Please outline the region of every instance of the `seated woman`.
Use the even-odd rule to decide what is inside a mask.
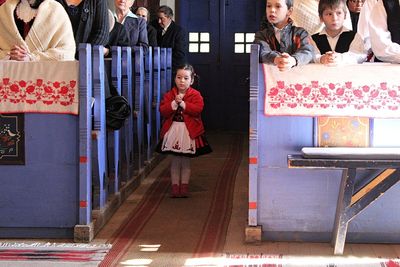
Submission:
[[[128,32],[130,41],[130,46],[134,47],[135,46],[142,46],[146,52],[149,45],[148,43],[147,26],[146,22],[143,18],[139,17],[133,13],[130,9],[133,4],[133,0],[115,0],[115,15],[119,23],[124,24]]]
[[[60,4],[53,0],[7,0],[4,4],[0,6],[0,59],[5,60],[30,61],[49,60],[73,60],[75,52],[75,45],[72,28],[67,14]],[[18,34],[14,31],[18,28]]]
[[[111,10],[108,10],[109,30],[110,32],[109,39],[108,43],[105,48],[105,56],[107,57],[111,57],[111,50],[112,46],[129,46],[129,38],[128,33],[124,25],[117,22]]]
[[[147,25],[147,29],[149,45],[152,47],[156,47],[157,45],[157,31],[150,23],[149,25],[150,16],[149,11],[144,7],[138,7],[135,12],[136,15],[143,18],[146,21]]]

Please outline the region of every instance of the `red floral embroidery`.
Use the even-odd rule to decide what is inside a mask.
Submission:
[[[64,81],[43,81],[42,79],[38,79],[35,81],[26,81],[22,80],[18,81],[12,81],[7,77],[0,82],[0,103],[25,103],[31,105],[36,104],[53,105],[70,106],[77,101],[76,89],[77,81],[73,80],[68,82]]]
[[[385,81],[375,85],[371,85],[353,86],[352,82],[334,83],[321,84],[317,81],[313,81],[309,84],[287,84],[283,81],[277,81],[275,86],[269,88],[267,94],[266,109],[291,109],[300,108],[313,109],[313,108],[325,110],[334,108],[343,109],[350,108],[360,110],[377,110],[395,111],[399,110],[400,102],[400,86],[394,85],[388,85]]]
[[[179,143],[178,140],[172,148],[178,150],[182,149],[181,148]]]
[[[386,267],[400,267],[400,261],[389,260],[389,261],[384,263]]]

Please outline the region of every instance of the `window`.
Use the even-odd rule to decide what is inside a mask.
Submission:
[[[235,45],[234,52],[237,53],[250,53],[251,47],[252,42],[253,44],[255,33],[235,33],[234,40]]]
[[[190,32],[189,35],[189,52],[192,53],[210,53],[210,34],[207,32]]]

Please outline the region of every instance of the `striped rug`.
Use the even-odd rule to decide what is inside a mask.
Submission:
[[[111,247],[111,245],[80,244],[64,243],[22,243],[16,242],[8,243],[0,243],[0,266],[97,266],[104,258]]]

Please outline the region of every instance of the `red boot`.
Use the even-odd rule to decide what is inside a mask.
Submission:
[[[180,197],[180,192],[179,188],[180,189],[178,184],[172,184],[171,191],[171,197],[174,198]]]
[[[185,198],[189,196],[189,192],[188,188],[189,190],[188,184],[181,184],[180,189],[180,196]]]

